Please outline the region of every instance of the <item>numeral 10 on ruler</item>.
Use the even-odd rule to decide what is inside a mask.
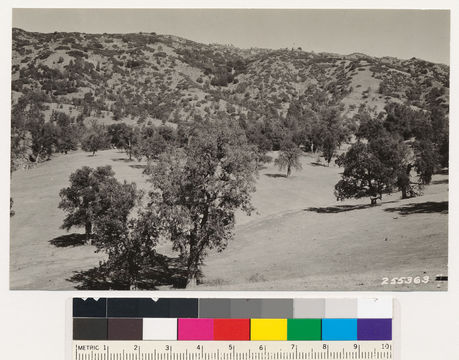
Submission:
[[[72,360],[221,360],[286,360],[319,359],[323,360],[342,359],[392,359],[392,341],[334,341],[330,342],[314,341],[293,342],[289,341],[215,341],[209,342],[183,341],[78,341],[73,341]]]

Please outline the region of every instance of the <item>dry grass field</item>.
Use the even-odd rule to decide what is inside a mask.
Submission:
[[[425,188],[424,195],[416,198],[401,200],[399,192],[385,197],[380,205],[371,207],[368,199],[337,202],[333,195],[333,187],[338,180],[341,169],[335,166],[326,167],[316,163],[316,157],[304,156],[302,160],[303,170],[293,172],[291,178],[285,178],[272,163],[261,170],[257,183],[257,192],[252,196],[256,211],[251,217],[238,213],[234,239],[222,253],[209,253],[204,268],[204,284],[190,287],[205,290],[227,289],[231,290],[446,290],[448,283],[435,281],[436,274],[447,275],[447,237],[448,175],[435,175],[432,184]],[[57,157],[33,169],[16,171],[12,176],[11,196],[14,200],[15,216],[11,217],[10,284],[11,289],[72,290],[75,284],[67,280],[77,271],[89,269],[97,265],[104,258],[103,254],[95,253],[93,246],[80,244],[79,229],[68,232],[59,228],[65,214],[58,208],[59,190],[68,185],[68,177],[74,170],[83,166],[111,165],[118,179],[136,182],[139,188],[147,188],[146,178],[142,174],[142,163],[128,161],[125,154],[115,150],[100,151],[93,157],[80,151]],[[428,283],[390,285],[392,278],[429,276]],[[384,277],[390,278],[388,285],[381,285]],[[164,244],[161,251],[170,252]]]

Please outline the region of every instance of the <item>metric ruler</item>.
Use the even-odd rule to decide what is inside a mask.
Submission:
[[[318,359],[322,360],[347,359],[361,360],[366,359],[393,359],[392,341],[266,341],[150,341],[146,340],[140,341],[79,341],[72,341],[72,360],[298,360],[311,360]]]

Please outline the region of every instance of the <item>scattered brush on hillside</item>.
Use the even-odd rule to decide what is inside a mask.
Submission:
[[[130,34],[34,33],[13,29],[11,170],[52,159],[53,154],[82,149],[96,156],[99,149],[116,148],[126,152],[126,161],[145,160],[144,171],[152,184],[147,203],[134,217],[128,216],[137,197],[134,185],[117,184],[109,168],[102,194],[93,194],[98,206],[103,203],[108,206],[89,211],[98,218],[69,219],[64,227],[85,225],[88,238],[94,238],[99,249],[107,253],[109,258],[99,270],[123,288],[155,287],[143,284],[144,275],[159,258],[155,248],[159,238],[169,240],[180,256],[170,262],[183,273],[182,286],[201,279],[201,268],[209,249],[223,250],[233,234],[236,210],[252,211],[251,194],[255,189],[255,175],[263,163],[271,161],[268,151],[280,151],[275,163],[289,177],[293,171],[301,168],[300,156],[306,151],[324,159],[328,166],[336,164],[344,168],[341,180],[334,186],[337,199],[370,197],[372,204],[389,192],[401,191],[403,198],[419,195],[436,170],[448,166],[449,110],[449,67],[416,59],[376,58],[361,54],[343,55],[305,52],[300,49],[240,49],[230,46],[200,44],[184,39],[152,33]],[[125,194],[129,206],[121,217],[112,216],[108,199]],[[102,170],[84,168],[73,174],[71,179]],[[78,211],[78,198],[73,202],[60,206],[65,210]],[[71,196],[71,188],[60,194]],[[171,259],[161,257],[164,265]]]

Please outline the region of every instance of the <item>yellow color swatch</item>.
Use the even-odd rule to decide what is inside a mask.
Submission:
[[[279,340],[283,341],[287,340],[287,319],[251,319],[251,340],[267,341],[274,340]]]

